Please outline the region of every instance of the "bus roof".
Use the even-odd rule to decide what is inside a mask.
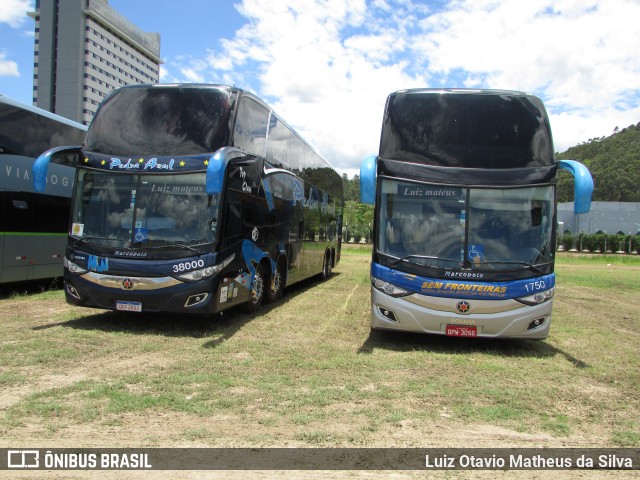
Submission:
[[[0,103],[6,104],[17,108],[25,110],[30,112],[50,119],[85,131],[89,128],[82,124],[40,108],[23,103],[9,97],[0,94]]]
[[[409,94],[456,94],[479,95],[489,95],[512,96],[535,96],[526,92],[513,90],[499,89],[484,89],[462,88],[414,88],[412,89],[404,89],[391,93],[389,96],[408,93]]]

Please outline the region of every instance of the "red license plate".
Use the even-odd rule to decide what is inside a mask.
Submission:
[[[477,326],[467,326],[447,325],[446,328],[446,336],[469,337],[477,337]]]

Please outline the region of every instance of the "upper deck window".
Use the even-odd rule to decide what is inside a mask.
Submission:
[[[85,150],[115,156],[179,156],[200,154],[213,152],[229,143],[229,119],[232,100],[230,92],[216,88],[154,87],[137,87],[120,89],[104,101],[96,114],[87,134]]]
[[[265,153],[269,118],[269,111],[250,98],[244,97],[240,102],[234,132],[234,145],[246,152],[264,157]]]
[[[389,97],[384,119],[379,156],[388,159],[406,161],[437,166],[498,169],[546,166],[554,163],[554,154],[548,118],[542,102],[535,97],[524,94],[501,94],[409,91],[394,94]]]

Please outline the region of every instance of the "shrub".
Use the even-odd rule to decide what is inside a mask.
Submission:
[[[561,245],[564,251],[568,251],[573,248],[574,242],[574,238],[573,234],[569,231],[565,231],[560,237],[559,241],[560,247]]]
[[[558,237],[558,248],[562,247],[563,251],[569,251],[573,249],[580,251],[586,251],[602,253],[611,252],[621,252],[629,254],[640,254],[640,233],[633,235],[619,233],[617,234],[607,234],[601,231],[593,234],[589,234],[582,232],[574,236],[570,231],[566,231]]]

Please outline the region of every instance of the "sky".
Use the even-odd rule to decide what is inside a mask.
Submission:
[[[220,83],[234,85],[259,95],[342,173],[357,174],[362,158],[377,153],[385,100],[391,92],[414,87],[491,88],[527,91],[541,98],[549,111],[556,152],[640,122],[640,0],[261,0],[184,0],[167,2],[154,0],[109,0],[109,4],[144,31],[161,33],[161,82]],[[26,15],[34,9],[34,0],[0,0],[0,93],[25,103],[32,104],[34,20]]]

